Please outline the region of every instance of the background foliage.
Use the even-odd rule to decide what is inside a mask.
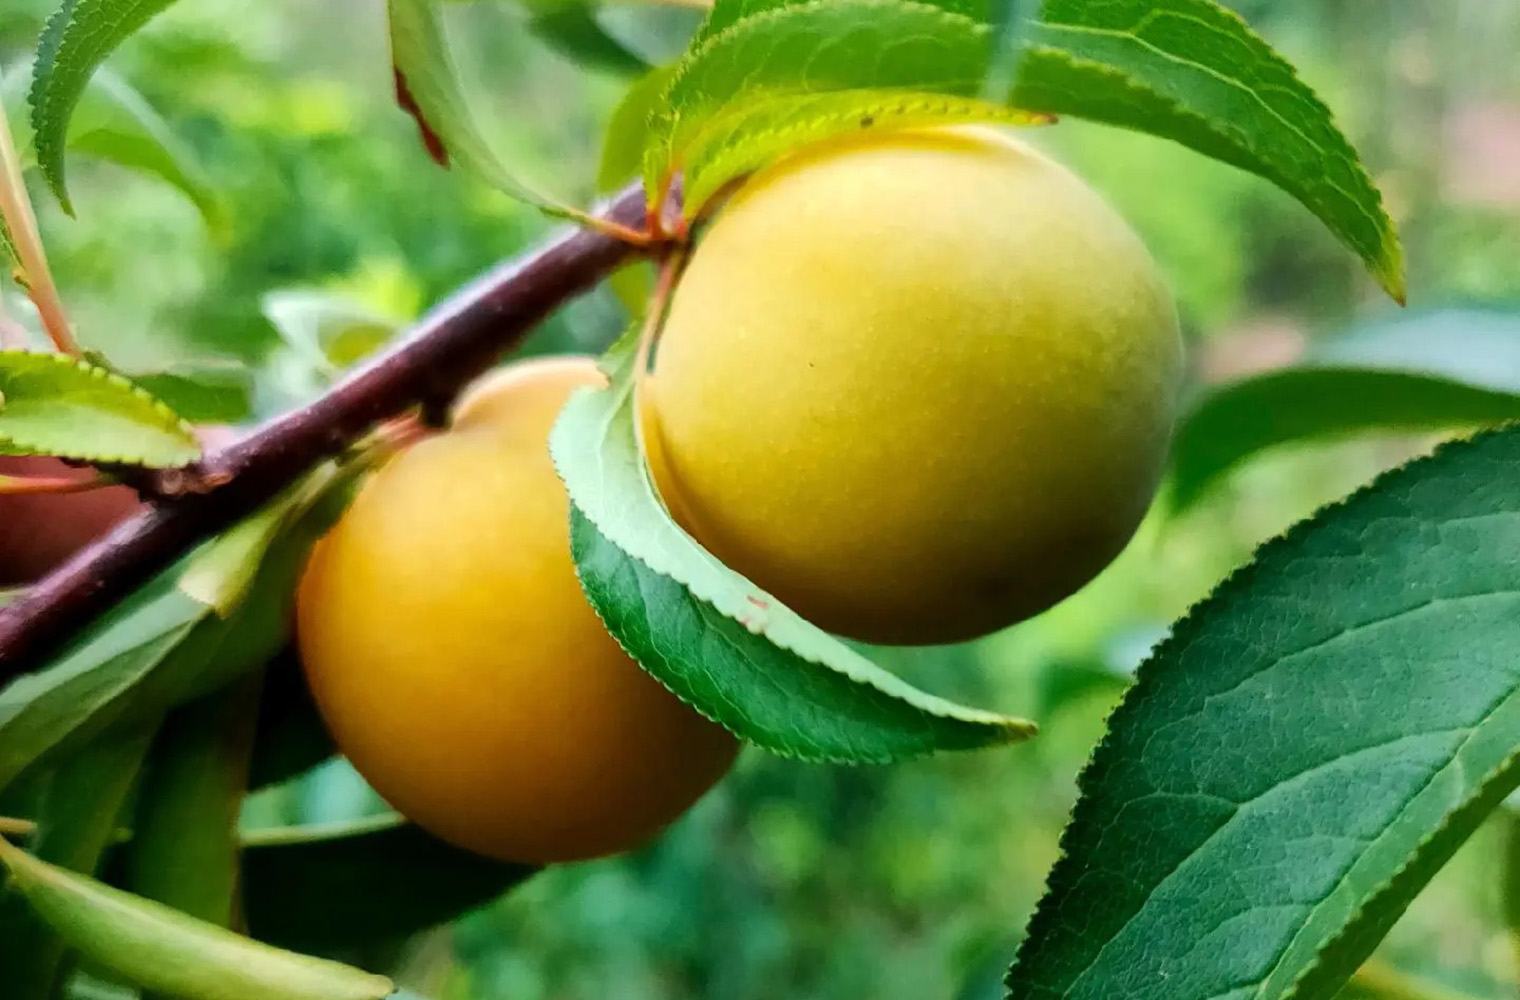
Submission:
[[[758,753],[662,842],[634,857],[548,872],[447,930],[345,958],[400,970],[406,986],[450,1000],[484,998],[847,998],[993,997],[1041,888],[1075,794],[1075,776],[1131,668],[1170,622],[1264,540],[1384,467],[1430,447],[1431,437],[1404,433],[1275,450],[1242,468],[1174,520],[1158,515],[1123,559],[1095,584],[1051,614],[970,647],[877,655],[880,663],[947,697],[1040,719],[1041,739],[1012,749],[864,770],[797,764]],[[548,229],[538,213],[432,164],[392,100],[383,11],[361,0],[271,6],[200,0],[180,4],[123,48],[110,67],[165,117],[220,196],[226,226],[208,226],[191,200],[161,183],[77,157],[69,167],[78,223],[39,196],[55,267],[83,339],[129,369],[175,363],[246,364],[257,373],[249,416],[266,415],[318,389],[325,375],[306,347],[321,325],[299,298],[313,288],[341,294],[383,334],[497,258],[527,245]],[[1512,59],[1520,12],[1485,0],[1360,4],[1347,0],[1283,0],[1236,5],[1291,58],[1338,112],[1390,200],[1408,244],[1411,295],[1422,305],[1520,311],[1520,73]],[[1156,140],[1070,121],[1038,135],[1112,198],[1145,236],[1176,284],[1191,342],[1196,389],[1293,362],[1347,328],[1381,320],[1391,311],[1358,264],[1293,200],[1251,177]],[[477,116],[491,144],[531,182],[575,204],[589,200],[602,129],[623,91],[625,60],[593,73],[568,63],[508,4],[456,4],[449,17]],[[1476,997],[1512,996],[1519,976],[1495,874],[1510,820],[1500,815],[1465,848],[1388,938],[1384,959]],[[331,765],[250,802],[248,828],[357,819],[383,808],[343,766]],[[534,336],[532,352],[605,347],[626,319],[606,289],[564,311]],[[681,45],[690,12],[632,7],[602,11],[603,23],[634,52],[664,56]],[[0,66],[28,53],[51,3],[11,0],[0,13]],[[1482,348],[1431,335],[1446,370],[1490,362]]]

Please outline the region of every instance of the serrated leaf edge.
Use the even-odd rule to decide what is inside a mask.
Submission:
[[[127,390],[163,419],[159,429],[168,434],[177,433],[186,441],[185,458],[181,461],[160,466],[170,468],[186,465],[200,457],[201,451],[192,426],[165,403],[124,376],[84,360],[61,354],[7,349],[0,351],[0,367],[10,357],[26,357],[73,369],[89,377]],[[83,461],[126,464],[140,464],[131,455],[88,452],[82,449],[70,449],[68,453],[59,456]],[[46,444],[36,439],[29,440],[0,430],[0,447],[7,446],[22,449],[28,454],[54,454],[46,449]],[[0,396],[0,417],[4,412],[3,396]]]
[[[1328,504],[1259,546],[1248,563],[1235,569],[1206,595],[1188,608],[1171,626],[1166,637],[1157,643],[1135,672],[1135,679],[1109,716],[1110,721],[1132,704],[1150,698],[1160,665],[1177,649],[1186,647],[1206,622],[1203,612],[1214,603],[1245,592],[1263,571],[1263,561],[1305,535],[1320,530],[1326,520],[1343,512],[1363,497],[1418,477],[1420,466],[1437,457],[1472,447],[1479,440],[1501,432],[1491,431],[1473,438],[1444,442],[1426,456],[1387,471],[1354,492]],[[1060,838],[1057,856],[1050,869],[1052,875],[1070,855],[1070,840],[1080,820],[1090,819],[1079,813],[1088,801],[1086,794],[1090,775],[1114,740],[1112,728],[1107,728],[1077,776],[1079,799]],[[1027,924],[1025,937],[1005,978],[1005,1000],[1016,1000],[1009,981],[1022,960],[1028,943],[1055,901],[1048,885]],[[1412,864],[1417,852],[1399,871]],[[1444,826],[1427,836],[1438,836]]]

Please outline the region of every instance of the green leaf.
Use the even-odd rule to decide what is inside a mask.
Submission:
[[[571,3],[538,11],[531,16],[528,26],[531,32],[565,56],[585,67],[620,75],[630,76],[644,72],[650,66],[643,58],[616,39],[597,21],[595,8],[585,3]]]
[[[309,546],[331,522],[332,512],[320,503],[346,483],[326,468],[226,534],[207,543],[91,625],[46,669],[19,678],[0,690],[0,789],[30,767],[78,749],[109,729],[158,720],[167,710],[206,694],[267,661],[289,638],[292,594]]]
[[[1368,431],[1423,431],[1462,428],[1520,418],[1520,314],[1495,310],[1445,309],[1367,324],[1343,336],[1318,343],[1298,365],[1219,386],[1197,399],[1182,418],[1174,440],[1169,505],[1175,513],[1187,510],[1233,470],[1263,451],[1285,444],[1319,440]]]
[[[1235,14],[1211,0],[1045,0],[1036,23],[992,26],[987,6],[977,0],[941,3],[889,0],[720,0],[668,87],[645,161],[645,180],[654,199],[675,170],[698,174],[707,168],[696,140],[717,118],[743,118],[749,105],[764,106],[807,95],[865,90],[975,98],[990,76],[1006,70],[1008,61],[993,43],[1011,36],[1023,46],[1013,61],[1014,82],[1006,103],[1028,112],[1079,117],[1157,135],[1258,174],[1295,196],[1367,263],[1395,299],[1404,296],[1404,260],[1396,231],[1377,190],[1326,106],[1283,59]],[[804,129],[797,143],[816,141],[818,135]],[[693,198],[686,208],[693,215],[702,206]],[[971,107],[952,104],[961,118]]]
[[[403,323],[337,293],[315,290],[285,290],[266,294],[261,301],[262,312],[284,341],[317,370],[333,375],[380,349],[400,333]]]
[[[156,740],[136,808],[133,838],[127,860],[127,887],[135,893],[217,926],[233,925],[239,866],[238,819],[246,787],[263,680],[256,672],[170,714]]]
[[[398,93],[402,106],[415,117],[431,155],[445,166],[454,159],[472,173],[503,192],[553,215],[563,214],[563,209],[516,178],[501,162],[474,122],[451,56],[438,0],[388,0],[389,24]]]
[[[927,3],[910,0],[811,0],[759,11],[715,33],[701,35],[668,86],[646,161],[645,177],[651,196],[658,196],[671,170],[695,168],[687,150],[714,118],[737,111],[735,106],[792,95],[862,89],[915,91],[971,98],[976,94],[986,63],[989,39],[986,25]],[[688,204],[689,213],[701,206]]]
[[[72,115],[97,67],[123,42],[170,5],[174,0],[66,0],[47,23],[40,41],[31,90],[32,122],[38,165],[61,205],[72,215],[72,206],[66,187],[65,148]]]
[[[1422,887],[1520,779],[1515,749],[1520,743],[1520,601],[1511,554],[1520,535],[1520,500],[1512,473],[1520,462],[1520,432],[1510,430],[1448,447],[1389,475],[1261,549],[1255,561],[1187,616],[1143,667],[1080,782],[1081,798],[1063,840],[1064,851],[1008,981],[1014,998],[1329,998],[1368,955]]]
[[[153,736],[151,727],[120,739],[99,742],[46,777],[37,813],[37,831],[32,840],[32,850],[41,860],[74,871],[93,875],[116,834],[124,805],[137,778]],[[64,973],[65,944],[31,909],[19,893],[0,893],[0,969],[4,969],[7,1000],[51,1000]]]
[[[225,237],[228,225],[225,207],[193,152],[177,138],[162,117],[135,88],[107,70],[100,70],[90,79],[70,117],[65,143],[67,152],[86,155],[160,179],[183,193],[196,207],[215,236]],[[33,64],[18,66],[0,81],[0,100],[4,100],[8,116],[17,132],[16,142],[24,164],[35,159],[34,137],[29,127],[22,131],[27,92],[33,73]]]
[[[631,84],[609,120],[604,136],[597,178],[598,191],[604,193],[614,191],[640,173],[651,128],[651,120],[676,70],[676,65],[653,68]]]
[[[572,498],[571,547],[586,593],[611,633],[653,675],[685,701],[741,737],[780,754],[807,759],[858,763],[891,761],[940,750],[976,748],[1018,741],[1034,734],[1033,723],[959,706],[917,690],[805,621],[715,559],[673,523],[650,485],[636,438],[634,388],[638,346],[627,337],[606,359],[615,376],[613,388],[603,391],[581,390],[569,401],[551,436],[551,452]]]
[[[732,113],[713,116],[690,141],[684,187],[686,214],[694,215],[729,183],[756,170],[796,148],[872,128],[907,128],[961,121],[994,122],[1022,125],[1037,124],[1040,120],[1027,113],[980,99],[864,89],[809,95],[787,94],[746,103]]]
[[[62,355],[0,349],[0,454],[43,454],[96,462],[115,462],[157,467],[179,467],[199,458],[201,448],[190,426],[165,404],[122,377],[87,362]]]
[[[347,966],[276,949],[180,914],[176,911],[39,861],[0,839],[0,863],[10,870],[13,882],[42,917],[86,957],[146,990],[188,1000],[381,1000],[395,989],[390,981]]]
[[[250,788],[255,790],[286,781],[316,766],[338,753],[335,744],[321,717],[302,670],[298,651],[293,643],[286,646],[270,663],[267,669],[262,702],[258,715],[258,727],[248,782]]]
[[[178,364],[155,372],[133,373],[129,376],[133,382],[159,399],[188,421],[196,423],[234,423],[247,419],[253,411],[254,376],[247,366],[236,362]]]
[[[243,865],[246,910],[251,933],[261,940],[298,950],[325,953],[404,938],[450,920],[493,899],[533,874],[535,868],[493,861],[450,846],[392,815],[351,824],[267,831],[246,835]]]
[[[1404,259],[1397,232],[1371,179],[1328,108],[1298,76],[1293,66],[1251,30],[1239,15],[1210,0],[1108,0],[1045,0],[1038,25],[1032,28],[1011,101],[1022,108],[1089,119],[1165,137],[1266,178],[1297,198],[1367,263],[1394,299],[1404,299]]]
[[[5,272],[0,274],[0,278],[6,278],[10,276],[9,272],[20,266],[20,260],[19,253],[4,221],[0,219],[0,268],[4,268]]]

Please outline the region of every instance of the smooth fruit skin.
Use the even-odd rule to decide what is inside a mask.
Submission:
[[[1172,298],[1145,247],[1120,217],[1077,177],[1041,154],[990,129],[873,132],[813,148],[763,171],[739,190],[701,239],[674,295],[642,406],[655,477],[675,517],[712,552],[823,628],[865,641],[898,644],[950,643],[981,635],[1041,612],[1083,586],[1124,548],[1152,500],[1167,449],[1182,371],[1181,342]]]
[[[738,748],[733,737],[683,704],[637,666],[605,631],[577,583],[568,544],[568,500],[546,449],[549,430],[571,390],[602,379],[588,358],[522,362],[489,378],[460,404],[452,430],[409,448],[377,471],[313,557],[298,594],[298,633],[302,657],[317,703],[340,748],[375,789],[404,815],[441,838],[475,852],[512,861],[543,863],[584,859],[624,850],[645,841],[686,810],[729,770]]]

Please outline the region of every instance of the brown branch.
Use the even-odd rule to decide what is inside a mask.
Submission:
[[[640,250],[600,232],[576,230],[478,280],[432,311],[396,348],[361,368],[317,401],[271,421],[247,437],[188,468],[138,478],[135,484],[155,501],[150,510],[126,522],[28,589],[23,597],[0,610],[0,683],[36,667],[79,629],[203,539],[226,528],[264,504],[320,460],[335,453],[381,421],[419,405],[438,407],[488,368],[562,302],[585,291]],[[640,227],[646,216],[643,194],[635,185],[606,206],[602,216],[619,226]]]

